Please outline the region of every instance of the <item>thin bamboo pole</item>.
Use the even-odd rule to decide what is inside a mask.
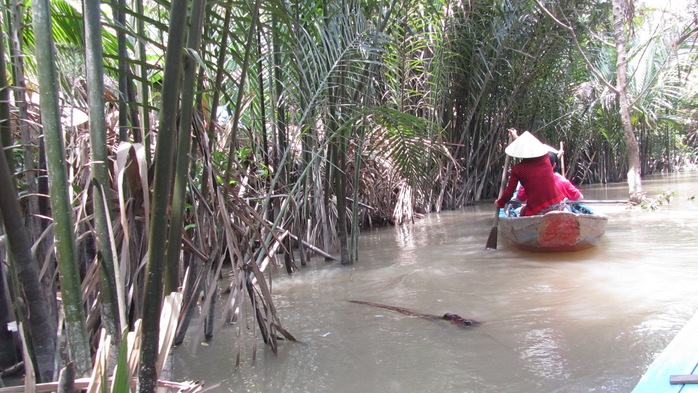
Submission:
[[[176,291],[179,285],[179,259],[181,248],[181,232],[185,201],[185,195],[190,159],[189,152],[191,144],[191,130],[196,78],[196,61],[193,52],[198,51],[201,40],[204,11],[206,6],[206,0],[194,0],[192,8],[185,61],[184,78],[181,97],[182,103],[178,135],[178,149],[174,185],[170,227],[167,255],[167,263],[165,267],[165,293]]]
[[[81,293],[81,283],[79,274],[75,236],[73,232],[73,223],[72,210],[68,192],[69,183],[66,172],[65,148],[60,120],[56,63],[51,25],[50,4],[49,0],[39,0],[32,3],[33,27],[35,36],[43,38],[35,41],[35,52],[41,104],[41,113],[50,189],[49,194],[55,229],[54,233],[61,286],[61,292],[64,308],[67,340],[72,359],[75,363],[78,375],[85,375],[91,370],[91,357],[85,322],[85,315]]]
[[[167,244],[169,229],[172,192],[172,181],[175,171],[174,166],[177,141],[177,117],[172,114],[178,113],[182,66],[182,55],[186,30],[182,28],[170,29],[165,60],[160,117],[160,126],[154,163],[155,169],[153,192],[153,205],[151,225],[149,229],[148,256],[146,269],[143,314],[143,338],[141,352],[141,360],[138,376],[138,391],[144,393],[149,393],[155,391],[158,376],[156,367],[159,336],[159,315],[162,303],[164,266],[167,256]],[[188,4],[188,0],[175,0],[171,2],[170,26],[186,26],[186,21]]]
[[[93,0],[84,2],[85,41],[86,47],[86,65],[90,127],[90,146],[92,154],[91,170],[93,178],[92,189],[92,196],[95,215],[95,228],[100,251],[100,276],[102,324],[114,339],[112,342],[114,351],[118,348],[121,329],[126,326],[125,294],[117,288],[117,282],[121,282],[119,269],[115,267],[115,245],[110,232],[112,204],[110,181],[107,165],[108,161],[105,112],[103,62],[103,54],[101,38],[101,16],[99,0]]]

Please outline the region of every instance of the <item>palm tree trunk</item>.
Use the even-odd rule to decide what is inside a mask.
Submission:
[[[259,124],[262,141],[262,156],[264,165],[267,170],[270,168],[269,151],[268,137],[266,124],[267,122],[265,92],[264,65],[264,56],[262,52],[263,43],[261,29],[257,29],[257,36],[256,40],[257,52],[257,59],[259,66],[259,70],[257,74],[259,87],[260,101],[260,115]],[[256,19],[260,17],[258,12]]]
[[[286,100],[281,99],[284,93],[283,76],[282,68],[283,64],[281,53],[280,39],[278,35],[278,29],[279,23],[277,14],[272,14],[272,30],[274,34],[272,38],[273,51],[272,60],[272,71],[274,75],[272,87],[272,109],[271,113],[275,113],[274,131],[274,142],[275,150],[272,156],[273,167],[277,169],[273,179],[278,179],[278,183],[272,179],[270,186],[269,194],[275,194],[286,187],[289,182],[289,170],[291,163],[285,159],[288,150],[287,111]],[[291,275],[292,269],[290,247],[286,247],[284,258],[287,271]],[[269,203],[273,206],[270,210],[275,214],[279,214],[283,203],[272,199]],[[285,240],[289,245],[291,241]]]
[[[16,348],[14,337],[7,324],[14,320],[10,307],[11,300],[7,297],[5,269],[4,264],[0,264],[0,348],[0,367],[4,367],[13,365],[17,363]],[[9,90],[7,84],[7,79],[3,77],[0,80],[0,147],[4,152],[4,158],[0,156],[0,160],[5,160],[6,168],[2,173],[7,172],[2,178],[9,175],[9,180],[15,188],[16,186],[14,179],[11,175],[14,171],[14,158],[11,149],[4,150],[4,146],[10,146],[13,144],[10,123]],[[0,38],[0,71],[1,75],[6,75],[5,51],[4,40]],[[3,226],[2,214],[0,214],[0,226]],[[2,386],[2,381],[0,378],[0,386]],[[19,208],[18,203],[15,208]]]
[[[84,11],[87,77],[90,126],[90,143],[92,155],[91,169],[93,177],[92,192],[93,206],[95,214],[95,225],[100,263],[100,281],[102,324],[112,337],[112,355],[115,356],[120,345],[121,331],[127,325],[124,294],[116,284],[121,282],[118,265],[115,269],[115,247],[110,229],[111,221],[111,193],[110,180],[107,166],[108,160],[106,130],[102,52],[100,7],[101,1],[97,0],[84,1]]]
[[[179,284],[179,258],[181,247],[181,233],[185,201],[185,194],[189,168],[189,152],[191,144],[191,127],[195,93],[196,73],[196,60],[188,51],[185,58],[183,86],[181,97],[182,103],[179,127],[178,149],[173,194],[172,210],[167,255],[167,260],[165,279],[165,293],[176,291]],[[189,51],[198,51],[200,45],[204,12],[206,5],[206,0],[193,0],[187,47]]]
[[[81,293],[81,289],[73,224],[72,209],[68,194],[68,184],[66,170],[65,149],[61,127],[58,97],[57,75],[51,27],[50,5],[48,0],[40,0],[32,3],[34,36],[43,38],[35,41],[35,46],[41,105],[41,113],[46,151],[48,175],[50,184],[49,193],[55,228],[55,238],[62,297],[64,306],[67,341],[70,348],[70,353],[79,375],[86,375],[91,369],[91,357],[85,322],[85,316]]]
[[[221,86],[225,70],[224,65],[226,59],[227,49],[229,44],[228,39],[232,14],[232,4],[225,4],[226,11],[222,27],[222,36],[220,40],[220,48],[217,60],[215,81],[214,84],[215,88],[211,100],[211,107],[210,118],[208,122],[208,128],[207,133],[212,144],[215,143],[215,139],[214,132],[217,119],[217,110],[220,97],[220,89],[216,87]]]
[[[118,29],[116,33],[117,37],[118,53],[119,57],[118,66],[118,81],[120,97],[118,107],[119,121],[119,141],[128,141],[128,113],[129,109],[128,104],[128,69],[127,56],[126,37],[123,29]],[[115,21],[120,26],[125,26],[125,1],[123,0],[111,0],[111,6]]]
[[[12,146],[13,144],[11,132],[10,121],[9,91],[7,81],[6,72],[4,38],[0,36],[0,72],[2,72],[0,79],[0,118],[2,121],[0,124],[0,141],[3,146]],[[10,173],[14,173],[14,162],[13,151],[8,149],[3,151],[7,162],[8,168]]]
[[[336,139],[337,144],[336,155],[335,192],[337,200],[337,210],[338,214],[337,231],[340,247],[339,251],[340,255],[340,260],[342,264],[349,264],[353,263],[354,258],[350,256],[349,247],[349,239],[347,217],[347,165],[348,156],[347,153],[347,148],[349,144],[349,132],[342,129]],[[342,87],[346,80],[341,72],[337,77],[339,86],[337,94],[338,98],[337,113],[338,117],[343,110],[341,109],[343,104],[348,101],[346,89]],[[354,154],[361,155],[358,151]],[[361,170],[358,166],[355,170]]]
[[[18,363],[16,335],[10,329],[8,324],[17,319],[10,307],[11,301],[7,295],[9,293],[7,281],[7,277],[4,264],[0,264],[0,367],[5,368]],[[0,383],[2,382],[0,378]]]
[[[0,194],[0,207],[9,245],[11,267],[15,271],[18,283],[31,318],[23,319],[22,314],[18,316],[24,328],[28,330],[27,334],[28,342],[32,355],[38,380],[44,382],[52,380],[56,346],[56,322],[52,317],[40,282],[38,265],[31,252],[31,245],[26,233],[14,184],[5,157],[0,154],[0,187],[4,190]],[[1,143],[0,148],[4,148]]]
[[[158,378],[156,364],[158,358],[159,332],[159,318],[163,298],[163,272],[164,264],[167,259],[167,247],[174,167],[177,138],[176,116],[171,115],[178,112],[185,30],[187,12],[188,0],[176,0],[171,3],[170,26],[165,62],[162,93],[162,103],[160,111],[160,127],[154,163],[155,169],[153,192],[153,206],[151,224],[149,231],[148,256],[145,279],[145,299],[143,307],[143,329],[141,355],[138,377],[138,391],[144,393],[155,392]]]
[[[625,26],[626,26],[626,12],[628,5],[626,0],[613,0],[612,5],[614,33],[617,56],[616,67],[617,65],[617,87],[621,119],[626,141],[628,152],[628,168],[627,179],[629,190],[629,200],[632,202],[637,202],[642,198],[641,169],[639,145],[632,126],[630,115],[630,105],[627,90],[627,62]]]
[[[150,119],[148,107],[150,86],[148,78],[148,74],[149,70],[146,62],[144,62],[139,66],[141,83],[140,86],[140,97],[141,101],[140,110],[141,110],[142,136],[143,143],[146,151],[150,152]],[[143,40],[138,40],[139,55],[140,59],[147,59],[146,44]],[[139,36],[145,36],[145,18],[137,18],[137,27]],[[143,15],[144,13],[143,0],[138,0],[136,3],[137,13]],[[149,153],[146,158],[150,164],[150,157]]]
[[[45,177],[37,177],[36,165],[37,157],[43,162],[45,156],[37,153],[38,148],[43,142],[32,135],[32,130],[29,125],[33,122],[29,117],[26,83],[24,69],[24,60],[25,52],[22,47],[21,32],[25,13],[23,5],[17,0],[12,0],[8,6],[5,22],[8,31],[9,41],[9,51],[11,62],[12,81],[15,105],[17,109],[18,120],[17,124],[20,131],[23,151],[24,182],[27,192],[24,213],[26,229],[31,239],[37,239],[48,224],[39,217],[50,215],[45,198],[38,198],[40,194],[45,195],[44,191]],[[52,259],[46,267],[45,274],[42,279],[46,300],[50,307],[50,312],[53,318],[57,319],[57,304],[55,300],[55,283],[53,279],[55,271],[54,262]],[[43,241],[35,246],[35,257],[37,261],[44,261],[49,250],[48,241]]]
[[[346,138],[348,137],[345,133],[340,131],[340,135],[335,137],[337,145],[335,157],[334,169],[334,192],[336,197],[337,213],[337,234],[339,239],[340,251],[340,260],[342,264],[351,264],[352,262],[349,253],[346,212],[347,205],[346,200],[346,180],[347,176],[346,171]]]
[[[250,25],[246,42],[246,48],[241,66],[239,80],[236,103],[232,122],[231,123],[230,152],[226,166],[225,179],[224,187],[228,187],[231,174],[232,162],[236,159],[235,151],[237,148],[237,133],[242,110],[246,79],[250,68],[249,63],[254,49],[255,33],[259,15],[259,9],[261,5],[261,0],[256,0],[252,14],[252,21]]]

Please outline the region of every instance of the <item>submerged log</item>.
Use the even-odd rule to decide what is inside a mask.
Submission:
[[[472,319],[467,319],[453,313],[446,313],[441,316],[439,315],[427,314],[411,310],[403,307],[393,306],[372,302],[356,300],[349,300],[349,302],[387,309],[399,312],[405,315],[418,317],[434,321],[437,320],[446,320],[460,327],[465,327],[476,326],[481,323]]]

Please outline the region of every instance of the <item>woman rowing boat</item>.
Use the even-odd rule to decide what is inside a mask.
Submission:
[[[521,162],[513,166],[505,190],[495,202],[498,208],[503,208],[512,197],[519,183],[526,189],[526,205],[522,208],[521,215],[524,216],[542,214],[556,209],[559,203],[566,198],[557,186],[553,168],[548,158],[549,148],[530,133],[526,131],[512,142],[505,150],[506,154],[512,157],[521,158]]]

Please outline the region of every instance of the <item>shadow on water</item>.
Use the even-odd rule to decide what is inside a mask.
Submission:
[[[514,249],[501,238],[497,251],[483,249],[493,221],[491,204],[472,205],[462,210],[430,215],[412,225],[374,230],[360,235],[360,262],[348,267],[315,259],[300,273],[291,277],[275,271],[273,282],[275,302],[284,327],[300,341],[280,344],[278,356],[270,353],[256,336],[236,343],[237,329],[254,329],[253,322],[242,326],[218,326],[212,344],[192,352],[186,343],[175,350],[175,379],[205,380],[208,385],[221,383],[210,391],[227,392],[629,392],[652,361],[698,308],[698,289],[694,279],[698,274],[698,264],[694,264],[698,232],[698,203],[689,198],[698,192],[698,179],[695,173],[652,178],[643,183],[649,195],[671,189],[678,193],[672,203],[656,211],[629,210],[623,205],[598,205],[597,209],[610,216],[606,234],[597,248],[562,254],[531,253]],[[484,322],[479,326],[458,330],[445,321],[431,321],[383,309],[350,303],[350,299],[380,303],[437,315],[449,312]],[[626,187],[622,184],[590,187],[582,189],[588,199],[623,199]],[[235,345],[243,347],[241,369],[235,370]]]

